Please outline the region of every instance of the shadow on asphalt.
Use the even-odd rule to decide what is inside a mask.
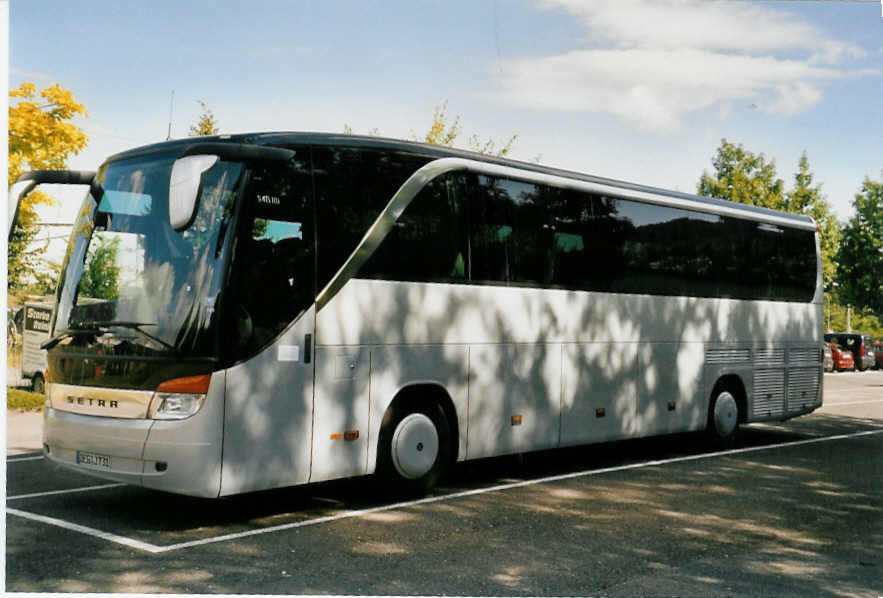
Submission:
[[[883,520],[878,478],[879,436],[873,442],[829,443],[820,450],[788,449],[784,457],[771,452],[746,453],[692,464],[611,473],[588,483],[539,484],[513,491],[367,516],[338,525],[311,527],[311,533],[267,534],[262,541],[212,543],[205,549],[147,557],[142,553],[83,536],[61,535],[49,526],[13,526],[7,563],[8,589],[27,591],[226,593],[414,595],[568,595],[575,594],[632,595],[756,595],[823,596],[872,595],[880,580],[878,529],[870,523]],[[163,546],[308,520],[345,511],[390,505],[365,477],[215,500],[190,499],[128,486],[15,501],[15,507]],[[459,464],[435,492],[437,496],[500,484],[714,452],[698,435],[681,435],[597,445]],[[735,448],[775,446],[797,441],[881,429],[881,421],[817,414],[800,420],[747,427]],[[27,467],[44,481],[55,470],[38,461]],[[96,482],[80,476],[68,479],[68,488]]]
[[[162,545],[225,533],[230,533],[313,519],[352,510],[368,509],[393,503],[406,497],[392,496],[370,476],[311,485],[259,492],[213,500],[185,497],[129,486],[98,491],[32,499],[15,507],[64,519],[125,535],[133,534]],[[695,455],[719,451],[700,434],[682,434],[592,445],[486,459],[456,465],[431,495],[438,496],[510,483]],[[853,433],[881,427],[877,420],[818,414],[811,417],[787,422],[743,427],[734,449],[782,444],[819,437]]]

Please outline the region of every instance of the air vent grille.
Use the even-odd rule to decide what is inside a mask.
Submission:
[[[706,352],[706,362],[715,364],[745,362],[749,361],[750,357],[750,353],[749,349],[711,349]]]
[[[793,363],[801,362],[808,363],[818,363],[821,361],[820,348],[814,347],[803,347],[801,348],[794,348],[790,350],[790,362]]]
[[[819,387],[819,371],[817,367],[815,368],[796,368],[789,371],[788,398],[788,408],[789,412],[794,412],[801,411],[808,407],[814,406],[818,404]]]
[[[757,369],[754,375],[754,399],[753,404],[755,417],[768,417],[782,415],[784,411],[785,387],[785,376],[784,369]]]
[[[784,348],[770,348],[765,349],[760,349],[755,352],[755,364],[759,366],[765,366],[783,367],[785,363],[785,352]]]

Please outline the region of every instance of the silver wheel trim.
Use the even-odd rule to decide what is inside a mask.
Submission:
[[[725,438],[731,435],[735,429],[738,423],[738,406],[736,401],[732,394],[726,391],[719,394],[715,402],[713,416],[713,424],[718,437]]]
[[[401,420],[393,433],[391,451],[392,462],[396,470],[403,478],[410,479],[420,478],[431,470],[439,453],[439,437],[434,423],[427,415],[420,413],[412,413]]]

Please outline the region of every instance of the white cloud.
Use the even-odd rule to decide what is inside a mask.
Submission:
[[[595,36],[601,36],[622,47],[680,48],[685,46],[734,51],[761,51],[786,48],[816,48],[820,35],[809,25],[795,21],[786,13],[742,2],[725,2],[685,0],[595,0],[588,2],[577,0],[542,0],[540,6],[549,9],[562,9],[578,17]]]
[[[810,108],[820,101],[822,96],[821,92],[813,86],[803,82],[799,81],[792,84],[778,85],[776,89],[778,96],[777,100],[769,107],[760,106],[762,110],[773,113],[782,114],[788,116],[802,112]]]
[[[681,0],[541,0],[542,8],[563,10],[576,16],[586,28],[586,49],[540,58],[504,61],[496,67],[502,99],[520,106],[562,110],[607,112],[641,130],[670,131],[680,128],[683,115],[717,105],[719,115],[729,115],[733,102],[756,103],[763,111],[789,116],[809,109],[822,99],[821,85],[831,80],[877,73],[869,70],[845,70],[834,66],[842,58],[864,56],[860,47],[826,38],[817,30],[786,13],[746,3]]]

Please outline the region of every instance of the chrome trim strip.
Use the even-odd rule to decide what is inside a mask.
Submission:
[[[154,393],[151,391],[79,386],[54,383],[49,383],[47,387],[47,394],[52,408],[60,411],[95,416],[134,419],[146,419],[149,405]]]
[[[472,164],[480,165],[483,163],[453,158],[443,158],[431,162],[420,168],[405,181],[376,219],[348,259],[319,294],[316,303],[318,312],[347,283],[374,252],[404,210],[424,187],[434,179],[450,171]]]
[[[735,203],[733,207],[704,203],[692,200],[575,179],[462,158],[440,158],[424,165],[405,181],[366,233],[349,258],[317,296],[317,310],[321,310],[371,256],[402,213],[418,193],[434,179],[451,171],[459,171],[500,176],[517,180],[542,184],[558,188],[601,193],[608,196],[677,208],[813,231],[818,230],[813,220],[802,221],[773,214],[761,214],[741,209]]]

